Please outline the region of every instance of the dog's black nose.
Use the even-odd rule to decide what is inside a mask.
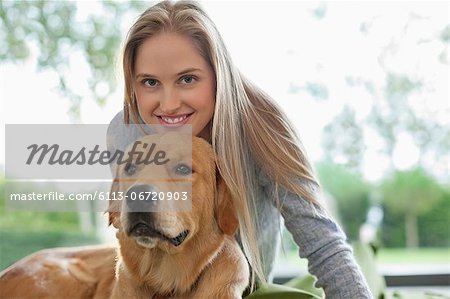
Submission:
[[[154,196],[155,194],[153,187],[151,185],[143,184],[135,185],[129,188],[126,193],[126,204],[129,209],[129,212],[155,212],[157,208],[157,197]]]

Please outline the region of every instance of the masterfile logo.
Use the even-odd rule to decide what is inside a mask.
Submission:
[[[130,151],[126,152],[120,150],[116,150],[112,152],[107,150],[103,151],[99,151],[99,145],[95,145],[93,150],[89,150],[83,147],[77,152],[70,150],[61,150],[59,145],[55,144],[50,146],[47,144],[43,144],[39,146],[36,143],[26,147],[31,151],[25,164],[30,165],[33,163],[40,165],[47,163],[51,165],[57,164],[62,165],[71,165],[73,164],[82,165],[86,164],[91,165],[99,164],[104,165],[110,165],[111,163],[122,164],[130,163],[134,160],[133,157],[137,155],[136,162],[138,164],[143,164],[147,165],[153,163],[160,165],[168,162],[170,160],[166,159],[166,152],[157,149],[155,154],[156,143],[149,144],[136,141]],[[145,149],[149,150],[145,152],[136,149],[140,144]]]
[[[166,171],[172,158],[178,155],[176,149],[181,146],[189,161],[192,157],[192,137],[184,138],[181,145],[176,134],[166,134],[169,130],[155,126],[128,124],[114,131],[107,125],[9,125],[5,129],[5,165],[6,183],[5,188],[6,208],[10,210],[69,211],[94,211],[105,212],[110,201],[119,201],[123,200],[156,202],[161,201],[183,202],[190,198],[191,180],[175,181]],[[117,169],[127,172],[122,179],[128,180],[132,188],[134,178],[131,174],[131,168],[147,169],[151,167],[152,171],[139,171],[139,181],[148,182],[165,182],[168,190],[148,190],[144,192],[134,192],[127,190],[112,193],[111,186],[113,180],[117,180]],[[191,127],[188,125],[176,133],[192,136]],[[174,147],[167,147],[166,141],[171,141]],[[189,209],[190,205],[184,205],[182,210]],[[180,210],[181,204],[174,207]],[[159,134],[154,136],[147,135]]]

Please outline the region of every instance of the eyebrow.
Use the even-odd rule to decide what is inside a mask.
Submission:
[[[187,68],[177,73],[176,76],[180,76],[187,73],[198,71],[198,72],[202,72],[202,70],[197,68]],[[149,77],[156,78],[158,77],[151,74],[147,73],[140,73],[136,75],[136,78],[145,77]]]

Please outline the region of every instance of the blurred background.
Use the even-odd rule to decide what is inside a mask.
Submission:
[[[292,2],[232,2],[203,1],[203,6],[219,29],[236,64],[245,75],[269,93],[289,116],[301,137],[325,192],[326,204],[344,228],[350,241],[371,244],[376,253],[376,271],[383,275],[388,286],[393,290],[404,287],[434,290],[448,295],[450,271],[450,110],[449,83],[450,4],[446,1],[428,2]],[[136,17],[153,2],[101,1],[0,1],[0,170],[0,270],[22,257],[41,248],[110,242],[111,238],[106,225],[106,218],[98,213],[50,213],[27,211],[13,212],[4,209],[5,124],[107,124],[122,107],[123,86],[120,63],[121,46],[128,30]],[[298,251],[288,232],[283,232],[283,247],[276,269],[277,278],[298,276],[307,264],[298,258]]]

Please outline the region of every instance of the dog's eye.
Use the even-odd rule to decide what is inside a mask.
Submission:
[[[135,164],[131,163],[127,163],[124,169],[124,170],[126,173],[126,174],[131,176],[132,175],[136,172],[136,168],[137,168]]]
[[[192,173],[192,168],[185,164],[180,164],[176,166],[175,170],[177,174],[184,175],[188,175]]]

